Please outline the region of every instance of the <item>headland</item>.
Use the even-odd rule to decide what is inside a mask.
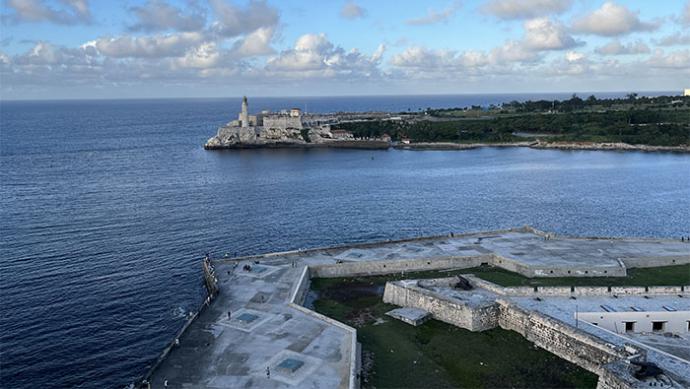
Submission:
[[[440,109],[429,108],[418,112],[343,112],[324,114],[310,114],[295,108],[282,110],[278,112],[263,111],[255,115],[248,114],[248,103],[245,96],[239,118],[219,128],[218,133],[203,146],[207,149],[277,148],[336,148],[438,150],[465,150],[483,147],[528,147],[538,149],[577,150],[599,150],[690,153],[690,96],[630,97],[599,100],[592,96],[585,100],[575,97],[562,101],[534,101],[505,103],[499,106]]]
[[[325,148],[388,149],[391,145],[391,137],[384,134],[377,137],[355,138],[351,132],[332,129],[332,125],[351,121],[381,119],[385,118],[386,114],[378,113],[307,114],[296,108],[277,112],[263,111],[256,115],[249,115],[248,110],[248,99],[244,97],[242,103],[242,107],[237,120],[232,121],[219,128],[217,135],[209,139],[203,147],[208,150],[229,149],[275,148]]]

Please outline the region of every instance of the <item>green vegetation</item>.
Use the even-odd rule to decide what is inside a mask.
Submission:
[[[408,138],[415,142],[493,143],[532,140],[546,136],[549,141],[618,142],[665,146],[690,145],[690,97],[665,96],[652,98],[631,96],[624,99],[598,100],[592,96],[585,101],[575,96],[569,100],[559,101],[546,101],[510,102],[498,107],[492,106],[487,109],[480,107],[427,110],[423,113],[406,115],[401,121],[377,121],[342,123],[337,128],[351,131],[357,137],[378,137],[387,132],[394,140]]]
[[[385,312],[397,307],[382,303],[383,288],[387,280],[400,278],[400,274],[392,276],[312,280],[312,290],[319,295],[314,304],[316,311],[356,327],[363,350],[363,362],[366,371],[363,386],[380,388],[427,387],[439,388],[456,387],[490,388],[501,387],[525,388],[557,387],[562,388],[581,387],[596,387],[597,376],[536,347],[515,332],[497,329],[476,333],[433,320],[417,328],[385,316]],[[454,273],[434,272],[408,273],[403,278],[418,278],[441,277]]]
[[[303,140],[307,142],[311,142],[309,135],[309,129],[304,128],[306,129],[301,129],[300,132]]]
[[[638,268],[628,269],[628,277],[597,277],[581,278],[569,277],[547,278],[528,278],[516,273],[496,268],[484,268],[479,271],[475,268],[474,274],[483,279],[504,286],[671,286],[690,285],[690,264],[673,266],[648,268]]]

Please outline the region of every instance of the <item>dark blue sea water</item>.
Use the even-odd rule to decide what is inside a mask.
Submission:
[[[488,148],[468,151],[253,150],[209,153],[200,147],[219,127],[237,114],[237,99],[70,102],[7,102],[0,104],[0,375],[1,387],[123,387],[142,374],[183,323],[183,313],[196,308],[204,294],[199,259],[203,253],[239,255],[419,235],[531,225],[562,234],[673,237],[690,234],[690,159],[688,155]],[[515,98],[513,96],[307,99],[309,111],[386,109],[397,110],[498,102]],[[255,109],[303,105],[287,99],[251,99]]]

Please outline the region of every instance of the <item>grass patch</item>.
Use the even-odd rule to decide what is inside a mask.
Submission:
[[[313,305],[316,311],[357,328],[359,340],[363,348],[363,363],[367,371],[364,377],[363,388],[411,388],[428,387],[439,388],[462,387],[485,388],[505,387],[520,388],[539,387],[579,388],[596,386],[597,376],[534,346],[517,333],[500,329],[478,332],[470,332],[432,319],[417,328],[383,315],[388,311],[397,307],[382,302],[382,293],[386,281],[405,278],[436,278],[456,274],[461,271],[448,272],[430,271],[382,276],[312,280]],[[477,273],[485,268],[462,269],[462,272]]]
[[[673,266],[646,268],[636,268],[628,269],[628,277],[565,277],[543,278],[528,278],[516,273],[497,268],[472,268],[474,274],[480,278],[504,286],[677,286],[690,284],[690,264]]]

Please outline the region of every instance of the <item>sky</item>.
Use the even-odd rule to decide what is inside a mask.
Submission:
[[[679,91],[690,86],[690,0],[429,0],[425,1],[389,0],[119,0],[0,0],[0,99],[146,98],[155,97],[316,96],[360,95],[643,91]]]

